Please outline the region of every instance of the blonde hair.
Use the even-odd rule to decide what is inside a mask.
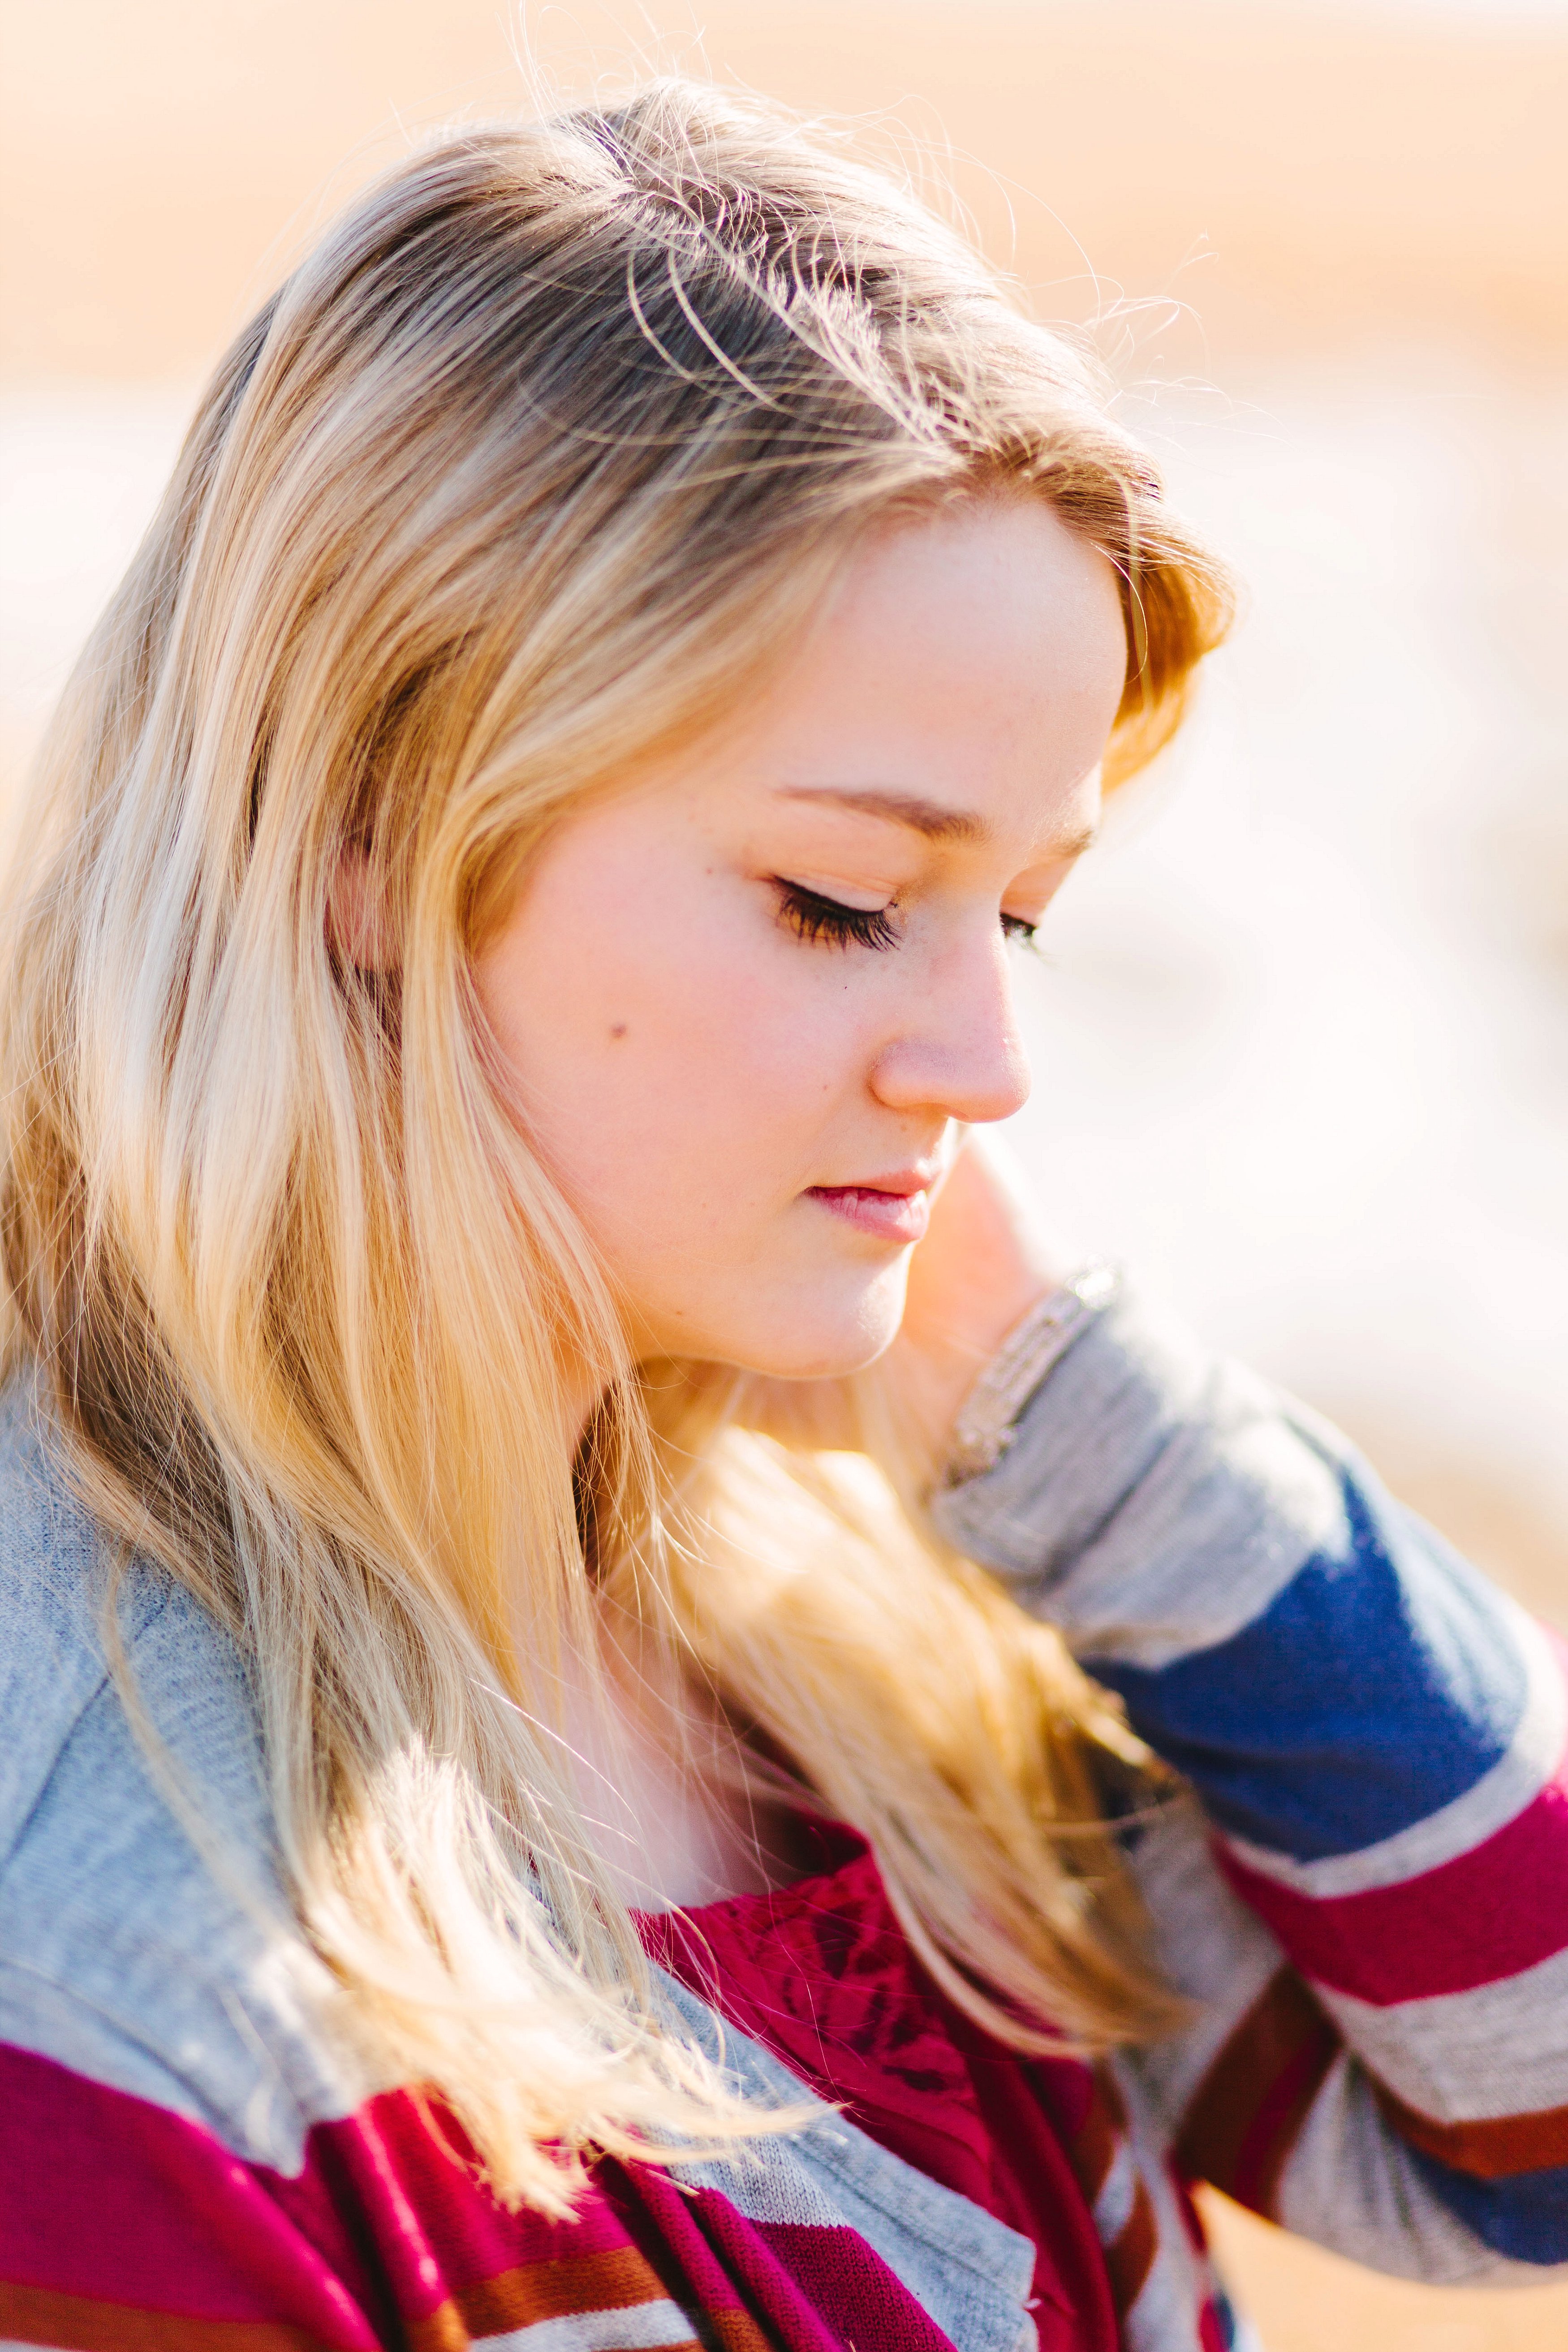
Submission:
[[[241,1647],[258,1696],[281,1862],[300,1924],[342,1984],[388,2078],[433,2085],[468,2130],[500,2193],[563,2210],[583,2154],[742,2127],[711,2075],[653,2021],[647,1969],[563,1752],[566,1684],[594,1677],[599,1613],[673,1658],[828,1808],[867,1832],[914,1946],[955,2000],[1016,2046],[1108,2047],[1166,2016],[1100,1814],[1102,1769],[1132,1748],[1052,1636],[920,1530],[873,1373],[858,1383],[868,1455],[832,1455],[748,1427],[748,1382],[709,1367],[631,1365],[602,1269],[500,1098],[469,963],[552,821],[679,730],[708,723],[794,638],[862,531],[890,516],[997,486],[1045,499],[1117,567],[1131,656],[1112,764],[1136,766],[1175,726],[1193,667],[1224,631],[1226,593],[1080,355],[1018,314],[966,246],[902,192],[763,106],[666,81],[615,107],[447,136],[361,195],[240,336],[206,392],[155,523],[76,670],[45,752],[36,869],[5,980],[6,1116],[0,1206],[16,1353],[42,1366],[77,1474],[102,1523],[187,1586]],[[395,979],[360,972],[330,948],[328,892],[346,852],[368,855],[398,940]],[[557,1370],[563,1339],[599,1371],[605,1398],[575,1466]]]

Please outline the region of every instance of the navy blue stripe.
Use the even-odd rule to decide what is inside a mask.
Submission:
[[[1517,2262],[1544,2266],[1568,2263],[1568,2167],[1559,2167],[1488,2180],[1455,2170],[1422,2152],[1411,2150],[1412,2158],[1436,2196],[1468,2230],[1496,2253]]]
[[[1265,1612],[1231,1639],[1154,1671],[1088,1657],[1089,1670],[1122,1695],[1135,1729],[1194,1783],[1215,1821],[1249,1841],[1304,1861],[1356,1851],[1406,1828],[1463,1794],[1506,1752],[1524,1708],[1526,1668],[1490,1586],[1433,1532],[1384,1496],[1376,1503],[1347,1475],[1344,1487],[1352,1543],[1343,1554],[1311,1557]]]

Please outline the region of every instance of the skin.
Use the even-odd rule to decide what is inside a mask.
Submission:
[[[1111,566],[1037,500],[988,499],[880,532],[861,549],[806,638],[735,719],[557,828],[533,864],[504,922],[476,958],[475,979],[524,1129],[614,1274],[639,1349],[738,1364],[830,1406],[833,1382],[883,1355],[936,1471],[956,1412],[982,1364],[1063,1270],[967,1131],[1017,1111],[1030,1083],[1013,995],[1021,940],[1039,920],[1094,831],[1100,758],[1123,688],[1126,636]],[[628,1900],[697,1904],[789,1875],[787,1839],[737,1814],[678,1771],[628,1688],[614,1754],[583,1725],[589,1795]],[[363,876],[344,875],[336,919],[364,959],[375,947]]]
[[[1020,936],[1038,922],[1094,829],[1100,761],[1122,689],[1126,638],[1111,566],[1037,501],[990,499],[880,534],[861,551],[810,635],[761,697],[722,731],[698,742],[556,831],[476,966],[476,981],[531,1137],[618,1280],[639,1349],[726,1361],[795,1382],[852,1372],[883,1354],[903,1325],[912,1258],[924,1259],[899,1370],[935,1445],[978,1367],[1039,1291],[1047,1269],[991,1186],[966,1173],[927,1240],[931,1210],[968,1127],[1006,1118],[1026,1101],[1030,1079],[1013,1000]],[[880,944],[837,935],[822,900],[873,920]]]

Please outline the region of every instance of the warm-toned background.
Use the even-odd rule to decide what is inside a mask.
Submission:
[[[0,520],[0,817],[69,654],[147,514],[197,379],[333,202],[429,123],[519,104],[526,83],[577,92],[641,53],[860,120],[860,136],[946,182],[1044,316],[1100,320],[1100,341],[1182,496],[1228,547],[1251,583],[1248,616],[1187,746],[1139,796],[1060,908],[1050,968],[1031,979],[1040,1078],[1019,1139],[1084,1241],[1125,1253],[1206,1325],[1351,1426],[1401,1489],[1542,1611],[1568,1623],[1568,719],[1561,688],[1568,558],[1568,0],[716,0],[707,8],[426,0],[5,0]],[[1376,2280],[1221,2210],[1221,2247],[1272,2352],[1542,2352],[1568,2344],[1568,2294],[1439,2295]]]

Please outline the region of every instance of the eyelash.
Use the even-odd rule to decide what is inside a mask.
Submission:
[[[897,945],[899,935],[889,908],[860,909],[848,907],[804,887],[779,880],[781,907],[785,919],[799,938],[809,942],[825,941],[837,947],[858,945],[879,950]]]
[[[898,945],[899,932],[890,919],[891,908],[863,909],[847,907],[807,887],[779,879],[775,886],[781,893],[781,910],[798,937],[810,943],[824,942],[839,947],[858,945],[880,951]],[[1023,946],[1033,946],[1037,936],[1037,925],[1004,913],[1000,919],[1005,937]]]

